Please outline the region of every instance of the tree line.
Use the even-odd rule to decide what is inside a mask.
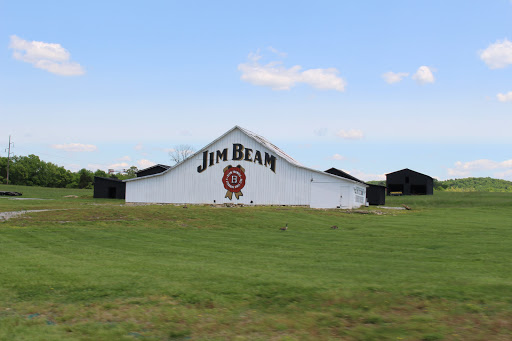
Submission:
[[[32,154],[27,156],[14,156],[10,159],[9,166],[9,184],[16,185],[64,188],[93,188],[94,176],[115,178],[123,180],[135,177],[138,170],[135,166],[130,167],[125,174],[108,174],[104,171],[99,169],[94,172],[83,168],[76,172],[73,172],[50,162],[43,161],[37,156]],[[0,184],[6,184],[7,180],[7,165],[8,161],[7,157],[0,157]]]

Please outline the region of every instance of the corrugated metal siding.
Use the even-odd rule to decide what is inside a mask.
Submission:
[[[343,179],[320,173],[291,164],[273,151],[248,136],[238,128],[208,147],[209,152],[228,149],[228,161],[221,160],[199,174],[197,167],[203,164],[202,150],[193,157],[162,174],[126,182],[126,202],[133,202],[210,204],[214,203],[232,203],[249,204],[262,205],[310,205],[311,181],[342,183],[351,188],[355,185]],[[228,165],[235,167],[240,164],[245,170],[246,182],[242,190],[243,195],[237,199],[233,196],[232,200],[225,198],[226,190],[222,182],[223,170]],[[237,161],[232,161],[233,145],[238,143],[253,150],[252,155],[253,160],[256,150],[260,151],[264,162],[265,152],[276,157],[275,174],[270,168],[258,163],[243,160]]]

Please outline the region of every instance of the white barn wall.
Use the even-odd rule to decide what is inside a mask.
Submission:
[[[330,182],[343,184],[348,196],[355,185],[366,189],[362,185],[340,177],[298,166],[289,162],[275,151],[268,148],[239,129],[235,129],[198,152],[192,157],[165,172],[151,176],[126,180],[126,202],[213,204],[228,203],[266,205],[304,205],[309,206],[311,201],[311,181]],[[237,199],[233,194],[232,200],[225,197],[227,192],[222,181],[224,173],[223,169],[229,165],[235,167],[240,164],[245,170],[246,180],[245,185],[241,191],[244,194]],[[253,161],[256,150],[260,150],[264,163],[265,152],[276,157],[275,172],[271,171],[270,166],[261,165],[257,162],[244,160],[232,161],[233,144],[241,144],[246,148],[252,149],[252,157]],[[228,161],[220,161],[212,166],[208,166],[203,172],[198,173],[198,167],[203,165],[203,151],[214,152],[228,148]],[[352,198],[348,208],[359,206]]]

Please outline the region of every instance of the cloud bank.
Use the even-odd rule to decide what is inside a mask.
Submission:
[[[499,178],[503,178],[512,176],[512,159],[499,162],[487,159],[480,159],[477,160],[466,162],[457,161],[454,168],[447,168],[448,175],[456,177],[466,177],[471,176],[474,172],[487,171],[495,171],[494,176]]]
[[[294,86],[301,83],[309,85],[317,89],[326,90],[345,91],[346,81],[342,78],[338,76],[339,72],[336,68],[302,70],[302,67],[298,65],[288,68],[282,65],[281,61],[273,61],[264,65],[260,63],[261,56],[257,53],[251,53],[248,57],[248,61],[238,65],[238,70],[242,73],[241,78],[244,81],[259,86],[264,86],[269,87],[274,90],[289,90]]]
[[[36,68],[42,69],[51,73],[63,76],[79,76],[85,74],[85,70],[79,63],[69,61],[71,56],[69,52],[59,44],[41,42],[39,41],[27,41],[20,38],[13,34],[11,37],[9,48],[13,49],[13,58],[25,62],[32,64]]]

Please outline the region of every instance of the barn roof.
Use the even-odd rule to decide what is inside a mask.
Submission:
[[[365,182],[343,171],[333,167],[329,169],[324,172],[335,175],[349,179],[365,184]]]
[[[115,178],[108,177],[104,177],[94,176],[94,180],[99,179],[107,181],[116,182],[123,182],[123,180]]]
[[[232,130],[236,128],[237,128],[246,133],[247,135],[274,152],[289,162],[298,166],[302,166],[299,162],[294,159],[279,148],[273,144],[265,138],[239,126],[235,126]]]
[[[160,164],[156,164],[154,165],[141,170],[139,170],[135,173],[140,173],[154,168],[159,167],[164,169],[168,169],[172,167],[171,166]]]
[[[427,177],[433,179],[431,176],[415,171],[407,168],[393,172],[385,174],[388,175],[396,173],[399,173],[404,171],[408,171]]]

